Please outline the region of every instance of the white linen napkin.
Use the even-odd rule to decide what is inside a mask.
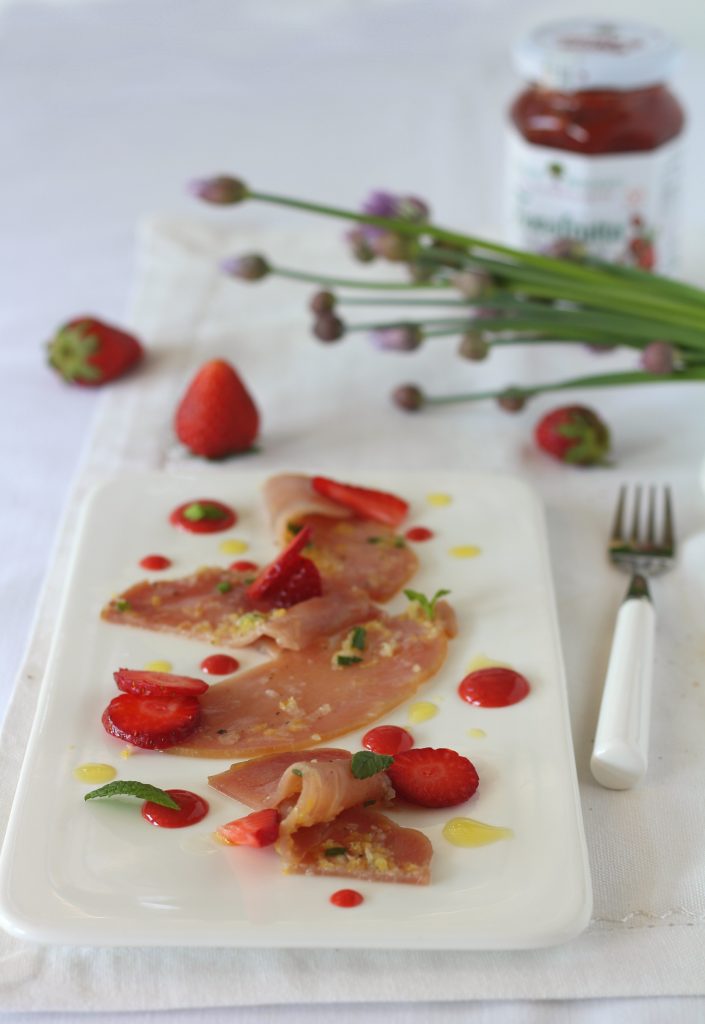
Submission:
[[[174,440],[170,417],[188,379],[205,358],[222,355],[238,366],[264,413],[261,446],[252,468],[382,469],[386,467],[502,470],[525,476],[542,493],[547,509],[583,808],[594,883],[594,917],[586,933],[566,946],[545,950],[488,953],[340,950],[235,950],[187,948],[155,949],[44,947],[0,932],[0,1009],[87,1011],[113,1006],[124,1010],[330,1002],[435,1001],[701,994],[705,991],[705,745],[702,740],[705,682],[702,620],[705,543],[698,533],[705,519],[697,478],[700,459],[701,392],[684,385],[600,396],[599,408],[615,428],[620,478],[671,479],[681,536],[690,535],[679,567],[655,585],[659,624],[649,779],[625,794],[603,790],[592,781],[588,765],[612,625],[624,583],[605,563],[602,550],[619,476],[612,469],[582,471],[557,465],[533,450],[529,430],[548,399],[518,417],[503,416],[492,406],[453,406],[408,417],[391,407],[387,395],[395,384],[415,379],[431,392],[472,387],[580,372],[583,356],[574,352],[556,367],[556,356],[525,350],[479,367],[454,359],[451,342],[434,342],[412,357],[378,353],[358,334],[334,345],[318,346],[307,337],[306,290],[289,282],[266,281],[250,287],[224,278],[218,260],[232,251],[266,250],[285,264],[355,273],[335,248],[335,230],[318,233],[166,220],[151,222],[141,232],[132,324],[150,347],[145,370],[106,390],[93,437],[66,513],[0,746],[0,821],[7,818],[39,688],[70,548],[75,510],[95,481],[127,467],[202,468]]]

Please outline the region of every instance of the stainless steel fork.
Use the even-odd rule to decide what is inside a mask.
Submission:
[[[670,489],[650,486],[643,502],[644,488],[636,485],[630,498],[627,487],[623,486],[620,491],[608,552],[611,563],[631,576],[626,595],[618,613],[605,683],[591,763],[592,774],[601,785],[613,789],[629,789],[647,773],[655,615],[646,577],[659,575],[671,568],[675,560],[675,546],[672,503]]]

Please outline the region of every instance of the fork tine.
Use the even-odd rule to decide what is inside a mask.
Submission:
[[[664,489],[664,531],[663,542],[671,551],[674,547],[674,539],[673,518],[671,492],[670,487],[666,486]]]
[[[627,490],[626,485],[622,485],[620,488],[617,506],[611,534],[613,544],[623,542],[623,522],[626,497]]]
[[[641,485],[636,485],[634,492],[634,499],[632,525],[630,539],[630,543],[634,544],[638,542],[639,532],[640,507],[641,503],[641,496],[642,490]]]
[[[656,505],[656,487],[652,484],[648,490],[648,510],[647,529],[646,542],[649,547],[655,546],[655,527]]]

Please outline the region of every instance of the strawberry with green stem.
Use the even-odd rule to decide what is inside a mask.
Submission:
[[[606,463],[606,457],[610,449],[610,432],[606,425],[594,411],[587,407],[576,405],[558,407],[547,414],[537,423],[534,433],[536,442],[543,451],[560,461],[579,466],[586,466]]]
[[[48,362],[68,382],[89,387],[99,386],[110,382],[124,375],[143,358],[144,350],[139,340],[131,334],[91,317],[80,317],[70,321],[58,330],[48,345]]]

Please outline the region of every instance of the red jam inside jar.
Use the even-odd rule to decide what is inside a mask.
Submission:
[[[678,52],[676,44],[659,29],[635,23],[576,18],[540,26],[521,41],[515,51],[516,64],[529,83],[511,104],[505,211],[507,239],[515,246],[554,257],[580,260],[587,257],[661,273],[673,273],[677,267],[677,227],[681,164],[679,140],[686,120],[682,106],[668,86]]]
[[[526,88],[515,100],[510,111],[511,121],[525,140],[534,144],[584,154],[610,154],[643,152],[656,149],[679,135],[684,127],[684,112],[679,102],[665,84],[659,84],[645,88],[625,90],[597,89],[565,92],[535,84]]]

